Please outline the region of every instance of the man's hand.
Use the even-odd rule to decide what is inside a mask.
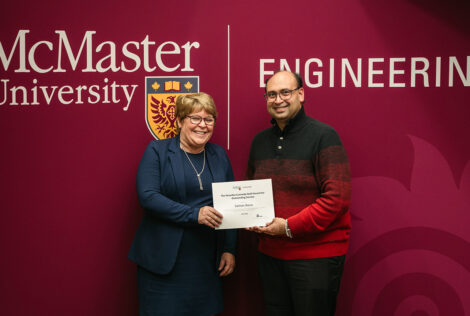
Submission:
[[[201,208],[200,209],[198,217],[198,223],[213,228],[218,227],[222,222],[222,214],[212,207],[208,206],[205,206]]]
[[[226,252],[224,252],[221,257],[220,264],[218,268],[218,271],[220,271],[220,275],[221,277],[226,276],[230,274],[234,271],[235,265],[235,257],[232,253]]]
[[[259,226],[247,228],[247,230],[256,232],[257,233],[262,233],[273,236],[286,236],[286,219],[276,217],[269,223],[267,223],[265,227],[257,227]]]

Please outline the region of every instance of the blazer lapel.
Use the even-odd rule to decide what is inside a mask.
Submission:
[[[215,154],[215,153],[209,143],[207,143],[206,146],[207,160],[208,166],[211,172],[213,179],[214,182],[221,182],[225,181],[223,172],[223,168],[220,167],[220,162]]]
[[[176,190],[177,190],[182,201],[186,200],[186,190],[185,186],[183,166],[183,162],[181,158],[179,143],[179,135],[171,139],[171,142],[168,148],[169,153],[168,154],[169,159],[176,186]]]

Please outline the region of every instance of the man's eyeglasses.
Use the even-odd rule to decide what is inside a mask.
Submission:
[[[195,116],[187,115],[188,116],[185,116],[189,118],[191,123],[196,125],[200,124],[203,119],[206,125],[210,126],[214,125],[215,121],[214,117],[210,116],[206,117],[203,118],[199,116]]]
[[[272,91],[265,93],[264,96],[266,100],[271,102],[276,100],[278,95],[279,95],[280,99],[283,100],[289,100],[292,95],[292,93],[301,88],[298,88],[294,89],[290,89],[292,90],[286,89],[284,89],[279,92],[280,93]]]

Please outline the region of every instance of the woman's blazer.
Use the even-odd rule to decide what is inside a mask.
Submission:
[[[142,267],[157,274],[168,274],[172,269],[174,265],[183,233],[185,227],[198,225],[199,208],[192,208],[184,204],[186,197],[185,179],[196,174],[185,175],[183,169],[183,162],[181,157],[179,136],[172,138],[150,142],[145,151],[138,168],[137,177],[137,191],[139,201],[144,210],[144,216],[135,236],[128,257]],[[230,162],[223,148],[215,144],[207,143],[205,147],[206,151],[206,166],[212,175],[214,182],[233,181],[234,177]],[[217,234],[217,257],[219,261],[222,252],[228,252],[235,253],[237,235],[235,230],[219,230]]]

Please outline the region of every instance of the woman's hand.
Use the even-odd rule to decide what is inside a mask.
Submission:
[[[222,214],[212,207],[208,206],[205,206],[201,208],[200,209],[198,217],[198,223],[213,228],[218,227],[222,222]]]
[[[234,271],[235,265],[235,257],[233,254],[228,252],[224,252],[221,257],[221,258],[218,270],[220,273],[219,275],[222,277],[226,276],[230,274]]]

